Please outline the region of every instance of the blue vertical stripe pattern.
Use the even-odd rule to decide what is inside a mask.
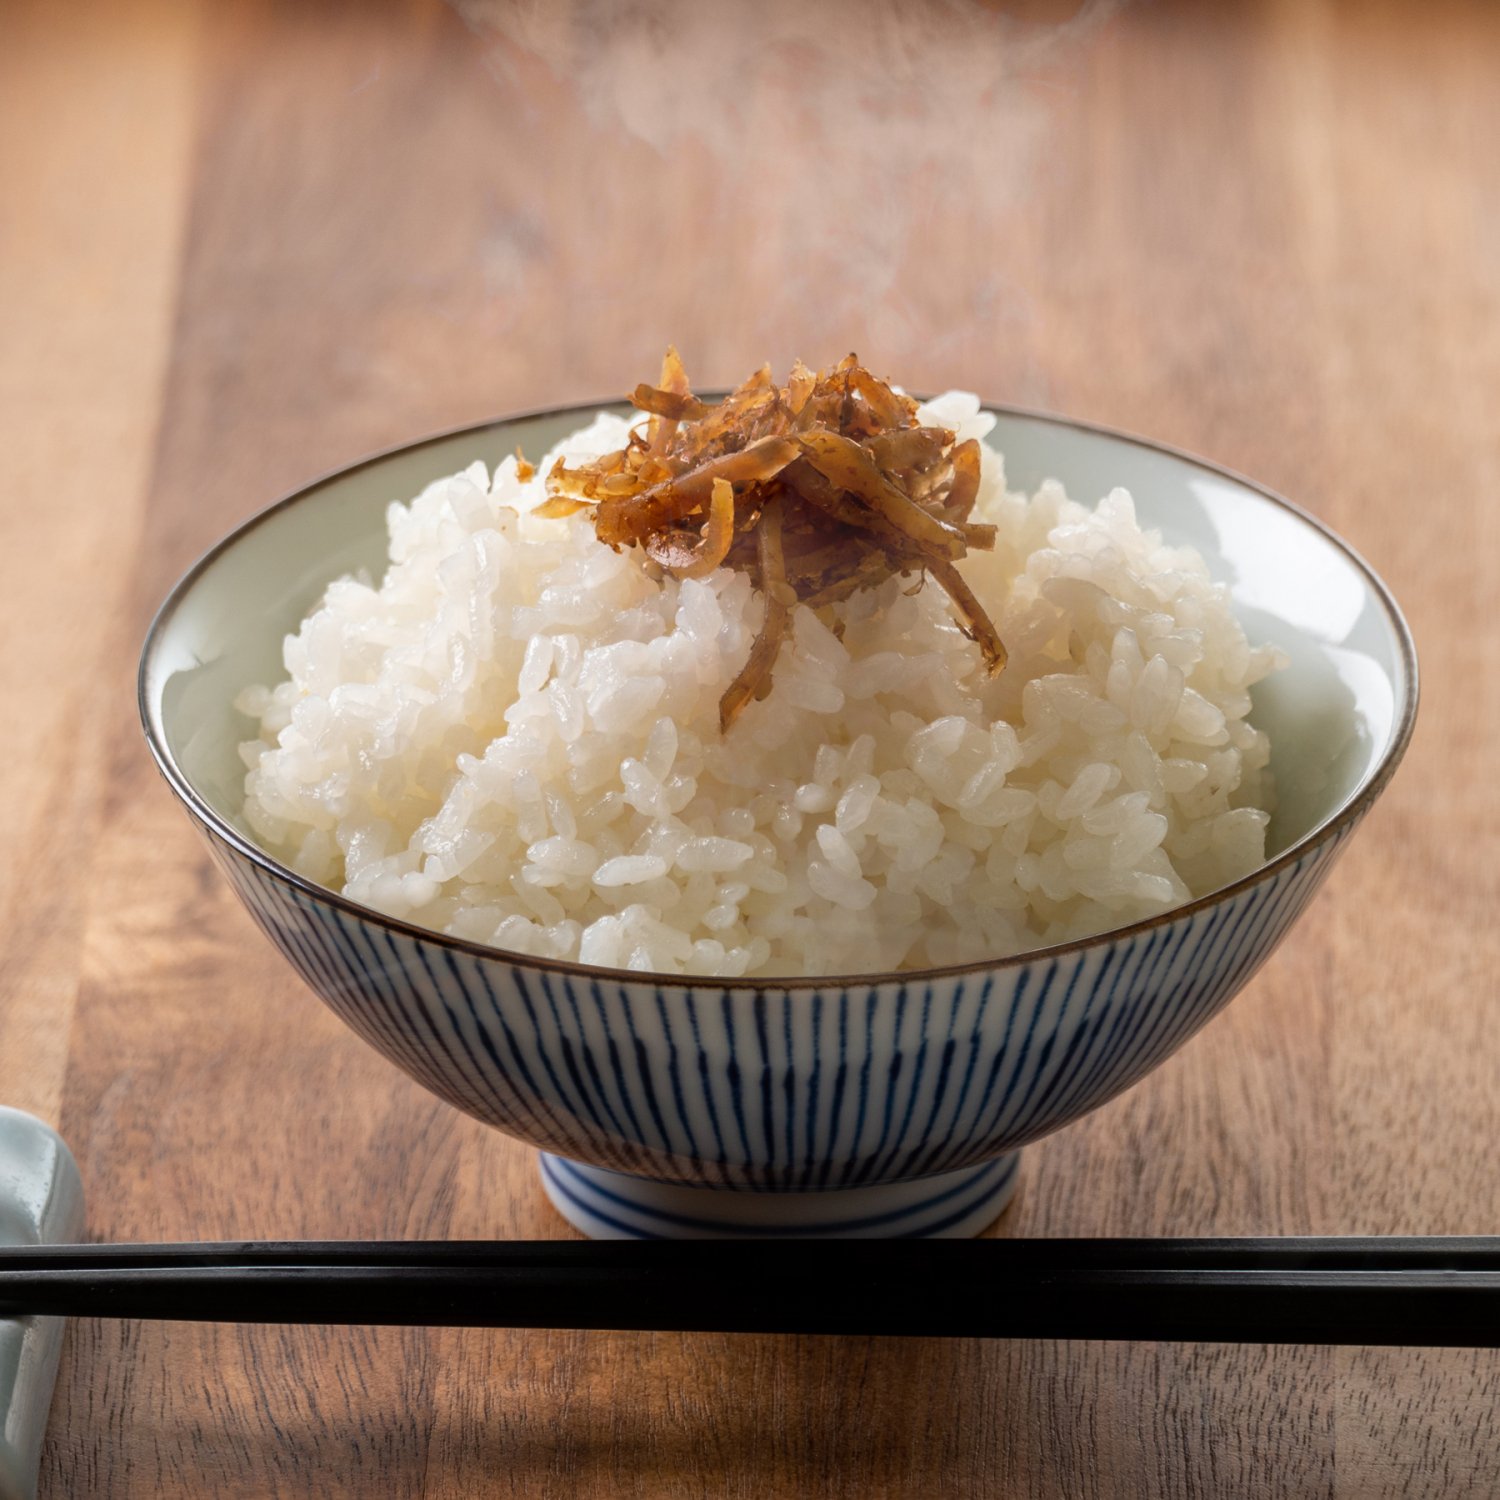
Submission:
[[[775,982],[712,984],[650,980],[529,963],[523,956],[485,955],[351,911],[270,872],[204,826],[213,855],[252,914],[310,987],[357,1033],[408,1074],[456,1108],[554,1154],[546,1180],[555,1200],[586,1199],[603,1232],[674,1233],[670,1220],[649,1227],[649,1212],[610,1203],[593,1168],[669,1184],[771,1193],[853,1189],[981,1169],[1099,1106],[1141,1078],[1207,1022],[1266,959],[1324,879],[1355,825],[1349,824],[1307,850],[1299,860],[1178,918],[1028,960],[1012,960],[975,972],[789,990]],[[888,1232],[942,1217],[926,1199],[915,1220],[897,1215]],[[962,1214],[979,1201],[977,1177]],[[610,1214],[635,1227],[608,1229]]]

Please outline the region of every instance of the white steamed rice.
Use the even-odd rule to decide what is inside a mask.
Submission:
[[[718,699],[745,659],[763,609],[746,576],[721,569],[703,582],[650,577],[638,553],[600,545],[586,516],[551,522],[530,516],[556,451],[575,459],[623,447],[628,422],[603,414],[548,455],[526,485],[509,458],[489,477],[480,463],[388,508],[390,566],[383,580],[340,578],[285,646],[286,682],[245,690],[236,705],[260,724],[247,745],[245,819],[258,841],[304,875],[386,914],[497,948],[643,971],[725,976],[852,973],[966,963],[1083,936],[1161,912],[1246,874],[1262,863],[1270,794],[1267,738],[1248,723],[1249,686],[1279,664],[1274,648],[1252,647],[1200,556],[1139,528],[1130,496],[1117,488],[1090,511],[1049,481],[1032,497],[1005,491],[1002,456],[986,446],[976,518],[998,524],[999,544],[960,565],[1010,648],[1009,668],[990,682],[940,587],[896,579],[818,614],[799,608],[770,693],[721,738]],[[923,407],[920,420],[983,438],[993,423],[971,395],[952,392]]]

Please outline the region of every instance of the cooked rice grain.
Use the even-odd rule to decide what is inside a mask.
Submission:
[[[341,578],[285,646],[286,682],[248,688],[236,705],[260,725],[246,746],[245,820],[259,842],[304,875],[392,916],[511,951],[644,971],[724,976],[856,973],[972,962],[1080,937],[1163,911],[1248,873],[1262,862],[1270,793],[1267,738],[1248,723],[1249,687],[1279,663],[1272,647],[1252,648],[1200,556],[1139,528],[1129,494],[1115,489],[1090,511],[1048,482],[1032,497],[1005,491],[1001,456],[986,446],[975,518],[998,526],[997,547],[960,565],[1010,649],[1009,668],[991,681],[940,590],[897,578],[818,613],[799,607],[769,695],[721,737],[718,698],[743,663],[763,611],[746,575],[720,569],[702,581],[651,577],[638,554],[601,546],[587,517],[537,519],[544,481],[520,482],[513,457],[489,477],[480,463],[388,508],[390,566],[382,582]],[[628,423],[604,414],[541,461],[537,472],[623,446]],[[924,407],[919,420],[982,438],[993,425],[973,397],[953,392]]]

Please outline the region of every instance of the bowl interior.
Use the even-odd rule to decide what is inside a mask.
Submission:
[[[1182,455],[1061,420],[1001,410],[992,442],[1004,452],[1008,485],[1031,490],[1047,477],[1061,479],[1072,497],[1090,504],[1118,485],[1132,491],[1142,523],[1159,528],[1168,542],[1193,544],[1205,557],[1215,577],[1227,582],[1252,643],[1274,642],[1291,664],[1254,689],[1254,720],[1271,736],[1278,800],[1267,846],[1271,857],[1286,850],[1332,819],[1377,775],[1405,730],[1414,689],[1402,623],[1373,577],[1351,553],[1299,513],[1241,481]],[[216,815],[249,839],[239,816],[244,772],[236,747],[253,730],[231,704],[246,685],[280,678],[282,642],[336,576],[356,570],[383,572],[385,507],[479,458],[491,466],[519,444],[534,458],[587,419],[590,409],[574,409],[501,422],[430,440],[363,463],[311,486],[235,533],[177,586],[149,637],[142,669],[142,712],[170,771]]]

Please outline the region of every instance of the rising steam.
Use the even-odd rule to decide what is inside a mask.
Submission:
[[[916,323],[928,330],[936,353],[955,328],[985,316],[1025,316],[994,249],[1003,244],[1008,216],[1020,211],[1057,102],[1056,71],[1117,7],[1120,0],[1088,0],[1044,21],[981,0],[755,0],[453,0],[469,27],[485,41],[489,65],[511,88],[519,87],[518,59],[538,61],[570,90],[596,132],[627,136],[652,148],[669,169],[688,152],[712,158],[693,180],[711,185],[695,209],[704,225],[722,225],[726,257],[733,241],[738,273],[769,307],[794,308],[806,335],[792,347],[758,349],[754,355],[824,357],[851,347],[908,342]]]

